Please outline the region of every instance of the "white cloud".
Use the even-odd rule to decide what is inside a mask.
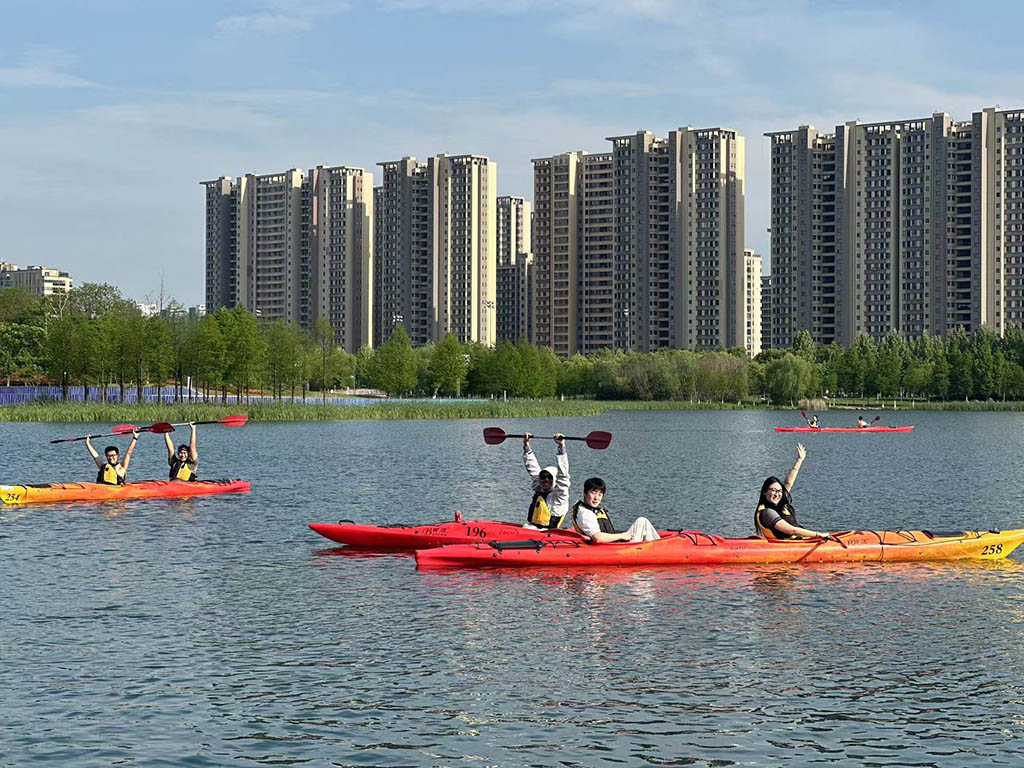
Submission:
[[[68,53],[59,49],[44,47],[37,47],[26,52],[17,66],[0,68],[0,89],[29,89],[38,88],[87,89],[101,87],[97,83],[61,70],[73,64],[74,60]]]
[[[311,30],[317,21],[344,12],[350,8],[349,0],[268,0],[263,3],[265,9],[255,14],[228,16],[217,21],[216,28],[220,35],[260,34],[271,35],[305,32]]]

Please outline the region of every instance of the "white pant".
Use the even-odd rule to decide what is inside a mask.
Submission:
[[[626,532],[630,535],[630,541],[634,543],[659,540],[660,536],[655,528],[646,517],[638,517]]]

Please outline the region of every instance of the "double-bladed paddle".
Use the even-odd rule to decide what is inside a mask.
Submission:
[[[247,421],[247,415],[243,414],[228,416],[218,420],[203,421],[193,422],[198,425],[213,424],[219,424],[230,427],[239,427],[245,425]],[[190,422],[176,423],[170,426],[188,426]]]
[[[608,447],[612,438],[611,433],[603,431],[593,431],[584,437],[576,437],[564,436],[564,440],[584,441],[591,448],[600,450]],[[509,438],[524,438],[525,434],[507,434],[502,429],[495,427],[488,427],[483,430],[485,443],[492,445],[500,444]],[[531,438],[546,439],[554,438],[531,435]]]
[[[96,434],[78,437],[52,440],[49,442],[52,444],[77,441],[95,438],[113,436],[119,436],[131,433],[140,428],[130,424],[123,424],[114,426],[111,433],[100,434]]]

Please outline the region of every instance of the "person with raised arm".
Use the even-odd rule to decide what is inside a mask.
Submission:
[[[542,469],[532,449],[530,442],[532,434],[527,432],[523,437],[523,455],[525,468],[531,479],[533,494],[527,515],[526,528],[547,529],[560,527],[568,512],[570,480],[568,457],[566,451],[564,434],[556,433],[553,437],[557,445],[556,465],[547,466]]]

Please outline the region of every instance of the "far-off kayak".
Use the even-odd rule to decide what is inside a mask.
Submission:
[[[565,541],[535,542],[496,542],[441,547],[416,551],[417,565],[423,568],[468,567],[511,567],[644,566],[851,562],[893,562],[972,559],[995,560],[1005,558],[1024,541],[1024,529],[1006,531],[935,533],[924,531],[851,531],[835,534],[839,542],[823,539],[784,541],[769,541],[759,537],[734,539],[693,531],[679,531],[652,542],[591,544]]]
[[[533,540],[559,540],[582,541],[583,537],[574,531],[565,529],[545,530],[525,528],[515,523],[494,521],[464,521],[458,513],[454,521],[417,525],[394,525],[386,526],[360,525],[345,521],[336,524],[322,523],[310,523],[309,528],[328,539],[355,548],[379,550],[416,550],[452,544],[470,544],[486,541]]]
[[[805,426],[791,427],[774,427],[775,432],[785,432],[808,433],[822,432],[829,433],[866,433],[889,432],[909,432],[913,430],[914,426],[909,426],[898,427],[884,426],[872,426],[861,428],[844,428],[834,427],[826,428]]]
[[[167,497],[185,497],[216,494],[249,492],[251,487],[249,481],[233,480],[186,482],[182,481],[158,480],[133,482],[120,485],[111,485],[91,483],[57,483],[37,485],[0,485],[0,499],[5,505],[74,501],[96,501]]]

